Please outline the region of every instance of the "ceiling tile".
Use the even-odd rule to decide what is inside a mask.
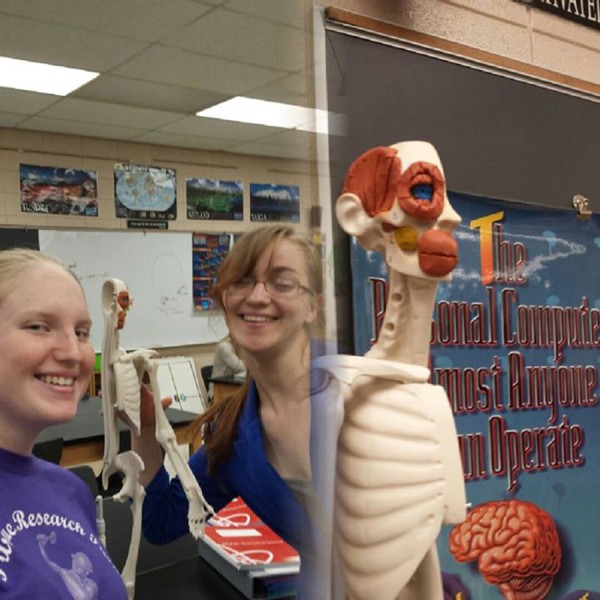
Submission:
[[[309,150],[314,142],[314,134],[305,131],[288,129],[277,132],[274,132],[262,138],[259,142],[265,144],[276,146],[297,146]]]
[[[184,118],[178,121],[160,128],[163,131],[180,134],[192,134],[200,136],[221,137],[239,142],[263,137],[281,129],[252,124],[243,123],[210,118],[193,116]]]
[[[76,121],[71,121],[60,119],[52,119],[36,117],[32,117],[21,123],[20,128],[24,129],[42,131],[48,131],[67,134],[123,140],[129,140],[142,133],[144,130],[127,127],[118,127],[101,124],[87,123]]]
[[[52,95],[16,90],[5,88],[0,88],[0,111],[12,112],[22,114],[33,115],[57,102],[59,97]]]
[[[188,148],[225,151],[235,145],[233,141],[222,138],[199,137],[191,135],[177,134],[159,131],[148,132],[135,138],[135,141],[152,144],[175,146],[183,148]]]
[[[112,102],[124,105],[151,108],[188,114],[193,113],[228,99],[229,95],[203,90],[143,81],[130,78],[108,75],[103,75],[71,94],[69,97],[107,102]]]
[[[287,76],[263,86],[258,87],[248,91],[247,96],[254,98],[303,106],[313,106],[311,82],[306,74],[296,74]]]
[[[254,0],[250,2],[247,0],[229,0],[226,5],[227,9],[254,16],[264,20],[295,27],[296,28],[305,29],[307,23],[311,24],[308,28],[310,31],[312,24],[312,4],[295,0]]]
[[[305,33],[298,29],[276,24],[272,22],[219,8],[178,31],[164,37],[161,43],[209,56],[217,55],[222,58],[248,64],[290,72],[298,71],[306,67]]]
[[[283,73],[275,70],[241,64],[217,58],[204,56],[172,48],[153,46],[145,52],[113,70],[113,74],[150,81],[234,95],[242,95],[248,90],[260,85],[264,85],[281,77]]]
[[[2,15],[0,19],[0,55],[29,60],[102,72],[119,64],[131,56],[136,54],[146,47],[146,43],[125,38],[34,20]]]
[[[160,127],[181,118],[181,114],[143,108],[139,108],[93,101],[64,98],[38,115],[43,118],[61,119],[109,125],[113,126],[152,129]]]
[[[18,114],[7,112],[0,112],[0,127],[16,127],[19,123],[23,121],[23,114]]]
[[[157,41],[165,35],[194,20],[212,9],[212,3],[208,1],[192,2],[185,0],[126,0],[61,0],[60,2],[44,0],[3,0],[0,4],[0,14],[19,16],[73,28],[104,33],[138,40]]]

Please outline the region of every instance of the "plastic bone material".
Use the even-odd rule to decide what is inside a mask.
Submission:
[[[102,400],[105,434],[102,482],[106,490],[111,474],[120,472],[125,475],[123,487],[112,499],[119,501],[132,500],[133,526],[129,552],[122,574],[130,600],[134,597],[135,576],[141,531],[142,505],[145,492],[139,481],[139,474],[144,468],[143,462],[137,453],[130,451],[119,454],[118,414],[122,412],[135,435],[140,433],[141,384],[146,374],[149,379],[156,419],[156,438],[165,451],[179,477],[189,502],[188,523],[190,531],[195,538],[202,536],[207,517],[215,512],[206,502],[197,481],[179,450],[174,432],[169,423],[162,406],[157,376],[156,351],[140,349],[129,353],[120,348],[118,331],[124,327],[126,315],[131,305],[131,300],[125,283],[115,278],[105,281],[102,292],[102,302],[105,324],[102,352]]]
[[[328,388],[344,402],[344,417],[338,440],[334,510],[334,542],[342,573],[346,597],[350,600],[443,600],[443,590],[435,542],[443,523],[459,523],[466,517],[465,487],[455,426],[449,401],[442,387],[427,384],[430,326],[438,280],[449,278],[457,260],[457,246],[452,234],[460,219],[448,202],[441,163],[434,147],[425,142],[405,142],[389,147],[374,148],[359,157],[348,170],[343,193],[337,200],[336,213],[341,227],[367,249],[383,252],[389,269],[389,294],[384,321],[377,341],[365,357],[334,355],[316,360],[316,367],[325,369],[334,377]]]

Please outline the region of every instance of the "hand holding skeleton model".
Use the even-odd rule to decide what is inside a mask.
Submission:
[[[457,523],[465,519],[466,503],[461,461],[452,412],[444,389],[427,383],[430,325],[438,281],[449,276],[457,261],[457,248],[452,232],[460,220],[448,202],[441,163],[434,147],[424,142],[408,142],[372,149],[360,156],[348,170],[343,193],[337,200],[336,212],[340,226],[367,250],[383,252],[389,271],[389,291],[385,317],[379,338],[365,357],[334,355],[315,361],[333,376],[329,390],[344,402],[344,418],[338,441],[334,517],[334,543],[339,556],[347,600],[442,600],[443,592],[435,542],[442,523]]]
[[[103,285],[102,298],[105,326],[102,354],[102,402],[104,419],[105,439],[102,480],[105,490],[112,474],[120,472],[125,475],[122,489],[112,498],[122,502],[130,499],[133,518],[132,536],[128,555],[122,574],[130,600],[134,597],[136,567],[141,533],[142,504],[145,493],[139,481],[140,474],[144,469],[143,461],[135,451],[119,452],[118,414],[123,412],[125,420],[135,435],[139,435],[141,424],[141,387],[143,379],[148,379],[152,397],[156,425],[155,430],[156,439],[165,451],[179,477],[189,502],[188,521],[190,531],[196,539],[203,535],[206,518],[214,512],[206,502],[195,478],[178,447],[176,437],[168,421],[161,402],[157,374],[156,351],[141,349],[126,353],[119,345],[119,330],[124,327],[126,314],[131,305],[131,300],[125,283],[117,279],[109,279]]]

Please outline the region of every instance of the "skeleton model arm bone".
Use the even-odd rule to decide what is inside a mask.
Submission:
[[[406,142],[387,148],[376,148],[359,157],[349,170],[343,195],[337,200],[336,213],[341,226],[367,249],[384,252],[389,271],[389,294],[385,318],[378,341],[365,357],[331,356],[316,362],[336,377],[346,406],[338,444],[335,510],[335,542],[341,564],[347,597],[353,600],[406,600],[441,600],[443,595],[435,542],[442,522],[459,522],[465,518],[466,503],[463,476],[452,412],[443,388],[427,384],[430,322],[438,280],[449,275],[456,263],[456,244],[451,234],[460,219],[447,200],[441,164],[434,148],[425,142]]]
[[[174,434],[162,407],[156,372],[156,364],[152,359],[157,356],[154,351],[142,349],[127,353],[119,347],[118,331],[123,328],[127,311],[130,306],[130,298],[125,284],[117,279],[109,279],[103,286],[103,309],[105,320],[105,334],[103,346],[102,365],[103,410],[105,429],[105,440],[103,476],[103,484],[106,489],[110,475],[118,471],[125,474],[124,486],[113,498],[122,502],[128,498],[132,499],[133,524],[132,537],[128,556],[122,575],[127,587],[130,599],[134,594],[135,574],[141,530],[142,504],[145,492],[139,481],[144,468],[144,463],[136,452],[132,451],[119,454],[117,415],[119,411],[124,412],[136,438],[141,434],[141,400],[140,387],[145,373],[149,375],[156,421],[156,439],[165,449],[181,480],[189,502],[188,520],[191,533],[197,538],[202,534],[207,515],[214,511],[206,503],[196,480],[179,451]]]

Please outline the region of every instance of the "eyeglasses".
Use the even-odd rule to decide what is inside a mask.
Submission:
[[[293,297],[301,292],[305,292],[314,296],[315,292],[309,288],[300,284],[296,280],[279,277],[275,277],[260,281],[250,277],[246,277],[231,284],[226,288],[228,293],[233,296],[241,296],[250,294],[254,289],[257,284],[262,283],[266,291],[271,297],[284,298]]]

